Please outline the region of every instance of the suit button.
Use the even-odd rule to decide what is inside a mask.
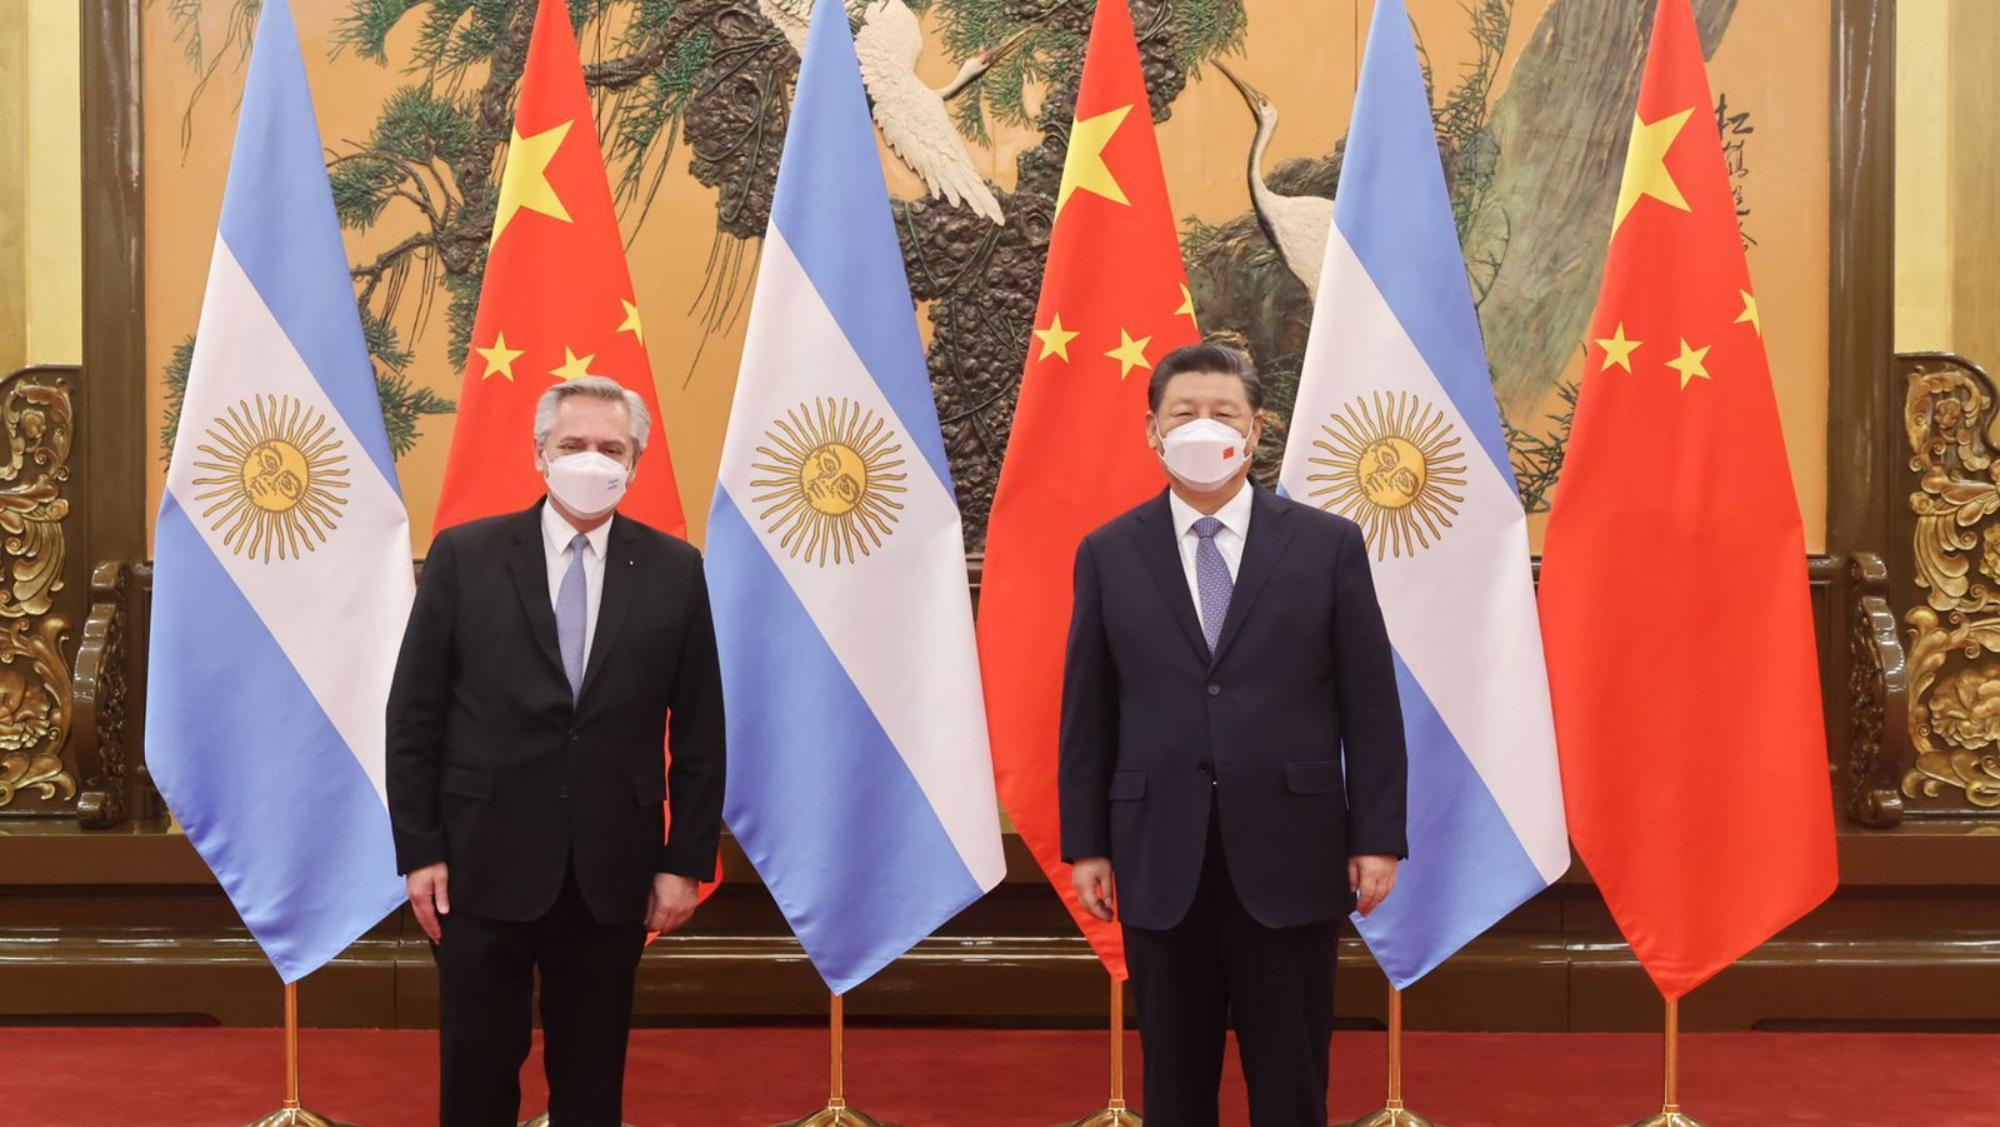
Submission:
[[[580,741],[580,735],[575,732],[570,732],[568,735],[569,742],[576,743]]]
[[[566,785],[558,787],[558,798],[565,800],[570,796]]]
[[[1206,685],[1206,693],[1211,696],[1219,696],[1222,691],[1222,687],[1219,683],[1211,682]]]
[[[1214,771],[1213,765],[1205,761],[1198,764],[1198,771],[1204,775],[1212,775]]]

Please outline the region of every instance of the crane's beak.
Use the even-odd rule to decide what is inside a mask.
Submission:
[[[1016,50],[1029,38],[1035,29],[1031,27],[1018,32],[991,50],[987,55],[988,67],[996,65],[1003,59]]]
[[[1220,61],[1212,61],[1212,65],[1218,70],[1232,83],[1254,114],[1258,112],[1262,96],[1258,90],[1236,74]]]

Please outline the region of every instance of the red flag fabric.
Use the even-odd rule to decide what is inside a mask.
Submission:
[[[685,536],[686,524],[660,420],[657,396],[599,141],[565,0],[541,0],[522,76],[517,111],[500,186],[494,229],[433,530],[526,507],[545,491],[530,454],[535,402],[552,383],[588,374],[608,376],[642,395],[656,425],[620,512],[667,532]]]
[[[647,446],[619,512],[675,536],[686,536],[686,523],[663,427],[644,335],[566,0],[541,0],[521,78],[517,109],[501,181],[493,232],[433,533],[463,522],[524,509],[546,490],[532,458],[533,419],[538,398],[556,382],[591,375],[610,377],[642,397],[654,422]],[[704,898],[717,886],[703,883]]]
[[[1574,426],[1545,538],[1540,600],[1570,833],[1634,952],[1666,998],[1678,998],[1822,902],[1838,883],[1830,790],[1802,526],[1701,50],[1688,0],[1661,0],[1653,29]]]
[[[1126,976],[1120,931],[1082,911],[1061,858],[1057,766],[1061,684],[1076,550],[1085,534],[1161,490],[1164,477],[1144,438],[1147,380],[1155,361],[1198,337],[1127,0],[1099,0],[1088,43],[1038,307],[1011,434],[991,510],[977,628],[997,788],[1013,823],[1107,968],[1121,980]]]

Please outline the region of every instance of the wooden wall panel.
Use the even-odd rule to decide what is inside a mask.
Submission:
[[[74,842],[54,833],[0,838],[0,862],[18,881],[0,891],[0,1020],[271,1024],[280,1015],[278,981],[182,837],[158,832],[135,832]],[[1688,1029],[2000,1028],[2000,837],[1946,823],[1887,832],[1848,827],[1841,836],[1842,888],[1833,900],[1690,996],[1684,1013]],[[999,889],[850,996],[850,1012],[860,1021],[1094,1025],[1104,1016],[1106,978],[1018,843],[1010,843],[1008,880]],[[1658,1026],[1658,1002],[1581,867],[1561,884],[1526,906],[1410,992],[1407,1005],[1414,1029],[1644,1031]],[[733,843],[728,850],[730,881],[685,933],[656,943],[642,965],[635,1022],[666,1025],[745,1020],[816,1020],[824,1011],[826,993]],[[425,1027],[435,1022],[436,984],[427,947],[406,913],[397,914],[304,984],[304,1019],[312,1025]],[[1337,1009],[1345,1025],[1375,1027],[1384,1017],[1384,983],[1356,938],[1342,947]]]

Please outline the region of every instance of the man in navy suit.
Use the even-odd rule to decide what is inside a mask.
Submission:
[[[1149,382],[1148,438],[1169,477],[1165,492],[1086,536],[1078,552],[1061,721],[1060,779],[1063,850],[1085,909],[1122,925],[1145,1051],[1144,1112],[1150,1127],[1214,1127],[1226,1029],[1236,1029],[1254,1127],[1324,1127],[1338,926],[1349,910],[1368,914],[1390,893],[1405,847],[1406,755],[1391,649],[1371,579],[1363,532],[1344,518],[1276,496],[1247,480],[1261,425],[1262,383],[1245,356],[1226,347],[1202,343],[1164,357]]]

